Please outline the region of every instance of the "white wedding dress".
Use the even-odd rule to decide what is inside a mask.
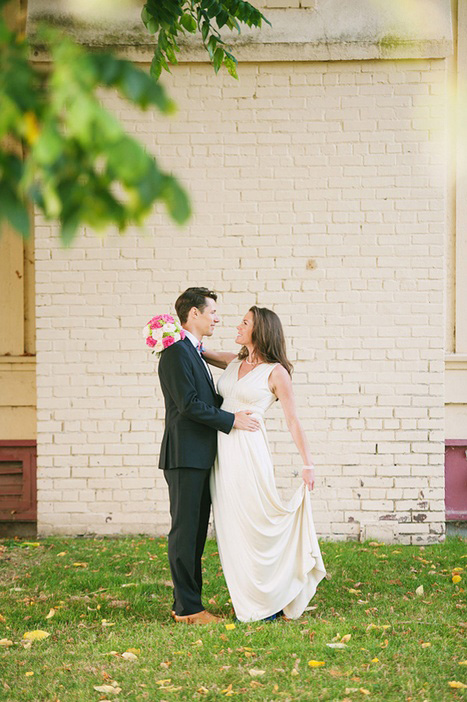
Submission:
[[[268,388],[268,379],[276,364],[261,364],[239,379],[238,374],[240,361],[236,359],[230,363],[219,380],[218,389],[223,398],[222,408],[231,412],[250,409],[260,421],[260,429],[255,432],[243,431],[233,428],[229,434],[218,433],[218,455],[211,474],[211,493],[218,550],[225,577],[237,618],[244,622],[260,620],[283,610],[287,617],[294,619],[302,614],[326,573],[313,523],[310,495],[303,482],[289,502],[283,504],[276,489],[272,460],[264,423],[264,414],[277,398]]]

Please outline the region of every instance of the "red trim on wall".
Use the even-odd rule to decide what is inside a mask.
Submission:
[[[36,446],[37,443],[36,440],[0,440],[0,446],[15,447],[31,447]]]

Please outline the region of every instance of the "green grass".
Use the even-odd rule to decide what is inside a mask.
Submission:
[[[233,696],[246,700],[407,700],[436,702],[467,699],[467,689],[451,689],[447,683],[457,681],[467,684],[467,666],[459,663],[467,659],[467,616],[465,596],[465,569],[458,585],[452,582],[453,568],[467,568],[466,542],[455,538],[427,547],[321,542],[321,546],[329,577],[320,583],[310,611],[296,622],[237,624],[228,630],[225,624],[233,624],[229,597],[219,564],[215,542],[208,543],[205,555],[205,603],[215,613],[226,617],[224,623],[202,627],[188,627],[173,623],[169,615],[172,602],[166,540],[143,537],[114,539],[47,538],[32,546],[21,540],[0,540],[0,639],[9,639],[13,644],[0,646],[0,699],[9,702],[91,702],[106,698],[124,702],[163,700],[213,700]],[[50,636],[27,647],[22,634],[35,629],[47,630]],[[118,696],[99,693],[93,687],[114,682],[122,689]],[[332,649],[325,645],[351,634],[345,650]],[[129,648],[140,649],[136,660],[126,660],[120,656]],[[310,668],[309,660],[325,661],[325,666]],[[253,677],[250,670],[266,671]],[[45,619],[52,607],[55,616]],[[423,584],[424,594],[415,592]]]

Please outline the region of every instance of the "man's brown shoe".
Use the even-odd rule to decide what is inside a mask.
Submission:
[[[174,614],[173,617],[175,622],[189,624],[204,624],[217,623],[222,621],[222,619],[212,614],[206,610],[193,614],[187,615],[182,616]]]

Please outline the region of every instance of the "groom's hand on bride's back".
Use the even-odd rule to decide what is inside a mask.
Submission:
[[[234,414],[235,418],[234,422],[233,427],[237,429],[249,431],[254,431],[258,430],[260,425],[258,420],[252,417],[253,412],[249,410],[244,411],[239,411]]]

